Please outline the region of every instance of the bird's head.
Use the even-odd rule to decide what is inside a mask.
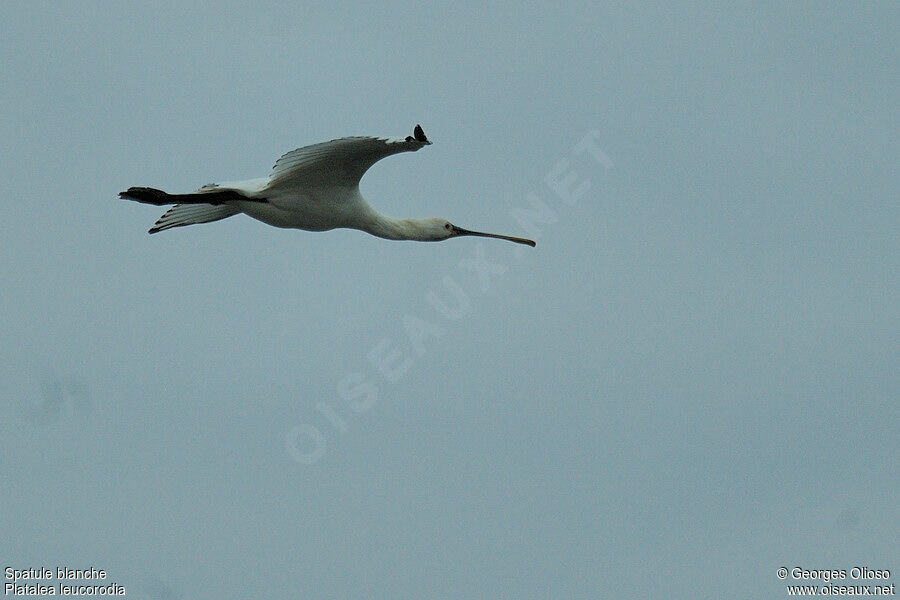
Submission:
[[[453,237],[468,236],[475,236],[496,238],[528,245],[533,247],[537,244],[532,240],[524,238],[497,234],[480,232],[464,229],[454,225],[444,218],[438,217],[431,217],[433,218],[422,219],[419,223],[424,241],[442,241]]]

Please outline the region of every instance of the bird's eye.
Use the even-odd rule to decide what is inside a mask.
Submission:
[[[448,223],[445,223],[444,228],[448,230],[452,229],[451,228],[451,225],[448,221]]]

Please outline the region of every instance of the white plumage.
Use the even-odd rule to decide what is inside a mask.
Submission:
[[[337,228],[358,229],[379,237],[396,240],[436,241],[468,235],[496,238],[534,246],[536,242],[523,238],[468,230],[455,226],[444,218],[397,219],[384,216],[373,209],[359,193],[359,182],[365,172],[378,160],[396,153],[416,151],[431,144],[418,124],[412,136],[401,139],[366,137],[347,137],[303,147],[287,153],[277,160],[269,177],[242,181],[206,185],[189,194],[169,194],[156,188],[133,187],[119,194],[120,198],[157,205],[176,204],[156,222],[149,232],[153,233],[175,227],[215,221],[241,213],[276,227],[321,231]]]

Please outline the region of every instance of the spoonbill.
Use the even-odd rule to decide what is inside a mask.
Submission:
[[[171,194],[151,187],[132,187],[119,194],[120,198],[160,206],[174,204],[149,230],[151,234],[175,227],[216,221],[241,213],[273,226],[323,232],[336,228],[349,228],[361,230],[382,238],[394,240],[437,241],[464,236],[477,236],[501,239],[535,247],[535,241],[524,238],[470,230],[459,227],[442,218],[402,219],[387,217],[374,210],[360,194],[359,183],[365,172],[378,160],[397,153],[416,151],[431,144],[420,125],[416,125],[412,136],[401,139],[366,137],[347,137],[303,147],[287,153],[278,159],[269,177],[218,184],[206,184],[193,193]]]

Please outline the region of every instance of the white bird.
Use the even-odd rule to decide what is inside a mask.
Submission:
[[[400,219],[387,217],[374,210],[360,194],[359,183],[364,173],[378,160],[399,152],[414,151],[431,144],[418,124],[412,136],[401,139],[366,137],[347,137],[300,148],[283,155],[275,164],[271,174],[266,178],[206,185],[189,194],[169,194],[156,188],[132,187],[119,194],[120,198],[161,206],[175,204],[148,230],[151,234],[170,228],[219,220],[241,213],[273,226],[318,231],[340,228],[358,229],[379,237],[392,240],[438,241],[461,236],[491,237],[534,246],[535,242],[530,239],[463,229],[442,218]]]

